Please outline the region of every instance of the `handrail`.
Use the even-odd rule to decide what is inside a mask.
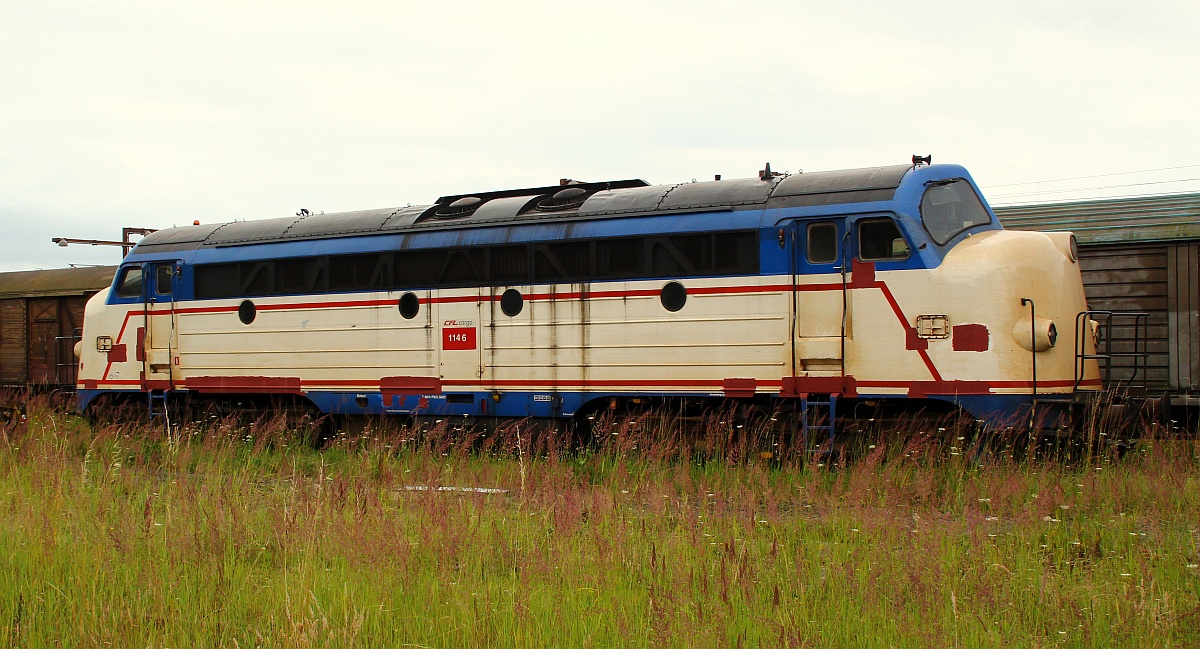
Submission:
[[[1034,301],[1029,298],[1022,297],[1020,301],[1021,305],[1029,307],[1030,315],[1030,335],[1031,333],[1030,343],[1032,370],[1032,395],[1036,401],[1038,384],[1037,377],[1037,344],[1036,325],[1037,321],[1036,316],[1036,307]]]
[[[1078,390],[1082,382],[1087,360],[1097,360],[1100,366],[1104,389],[1110,389],[1121,384],[1120,380],[1114,381],[1112,374],[1112,360],[1118,358],[1133,358],[1132,371],[1128,379],[1123,381],[1126,387],[1134,387],[1140,373],[1143,377],[1140,387],[1144,387],[1148,364],[1148,313],[1131,311],[1087,310],[1077,314],[1075,332],[1075,378],[1074,389]],[[1133,352],[1115,352],[1111,350],[1115,321],[1131,321],[1133,329]],[[1093,354],[1086,353],[1085,336],[1092,336],[1090,321],[1098,324],[1094,339],[1095,349]]]

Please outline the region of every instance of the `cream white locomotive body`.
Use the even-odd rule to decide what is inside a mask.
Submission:
[[[1025,418],[1033,401],[1066,401],[1101,386],[1088,330],[1077,331],[1076,316],[1087,308],[1070,235],[1004,231],[962,167],[935,164],[655,186],[632,180],[445,197],[431,206],[178,228],[151,234],[125,259],[111,289],[94,297],[87,309],[78,383],[81,407],[120,397],[240,398],[249,395],[290,395],[331,413],[528,417],[569,417],[624,398],[747,399],[773,408],[821,394],[837,400],[948,404],[990,420]]]

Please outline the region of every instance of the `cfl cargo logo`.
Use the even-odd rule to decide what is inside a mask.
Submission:
[[[477,348],[477,336],[473,320],[445,320],[443,324],[442,337],[442,350],[473,350]]]

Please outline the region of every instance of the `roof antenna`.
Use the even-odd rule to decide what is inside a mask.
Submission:
[[[931,164],[932,159],[932,155],[927,155],[923,157],[915,154],[912,157],[912,164],[914,168],[923,164],[927,166]]]
[[[759,179],[761,180],[768,181],[774,178],[782,175],[781,173],[772,171],[769,162],[767,162],[764,169],[759,171]]]

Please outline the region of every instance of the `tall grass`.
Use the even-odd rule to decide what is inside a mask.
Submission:
[[[238,647],[687,646],[1194,646],[1200,642],[1200,449],[1196,441],[1149,440],[1121,459],[1107,453],[1014,458],[1003,443],[980,450],[929,435],[881,436],[857,458],[831,466],[778,450],[790,440],[738,429],[736,419],[716,413],[700,435],[685,435],[669,417],[642,416],[602,421],[591,447],[575,452],[564,438],[515,424],[491,433],[464,433],[444,425],[425,431],[378,424],[338,438],[318,452],[281,417],[246,426],[231,420],[187,423],[168,437],[160,426],[95,425],[35,403],[26,429],[5,432],[0,444],[0,646]]]

